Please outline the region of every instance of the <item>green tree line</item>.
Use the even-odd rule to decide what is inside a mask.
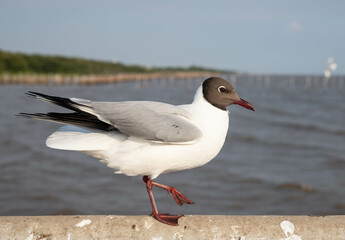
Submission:
[[[71,74],[105,74],[128,73],[139,73],[165,71],[217,71],[213,69],[208,69],[201,67],[193,66],[186,68],[179,67],[159,68],[149,68],[137,65],[126,65],[121,63],[117,63],[102,61],[90,60],[74,57],[52,56],[33,54],[14,53],[12,52],[4,51],[0,49],[0,73],[48,73]]]

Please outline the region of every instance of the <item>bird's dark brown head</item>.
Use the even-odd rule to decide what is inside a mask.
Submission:
[[[210,77],[204,81],[202,85],[203,93],[204,98],[211,104],[216,107],[222,110],[226,110],[226,107],[231,105],[236,104],[251,110],[255,111],[254,107],[248,102],[240,98],[234,88],[230,83],[223,79],[218,77]]]

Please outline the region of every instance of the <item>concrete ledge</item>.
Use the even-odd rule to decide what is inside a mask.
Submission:
[[[92,239],[96,240],[125,239],[149,239],[153,240],[174,239],[221,239],[244,240],[309,240],[327,239],[338,240],[345,239],[345,216],[331,216],[321,217],[299,216],[207,216],[201,215],[185,216],[179,220],[179,226],[176,227],[165,225],[148,216],[64,216],[0,217],[0,240],[13,240],[17,239],[28,240],[53,240],[57,239],[72,240]]]

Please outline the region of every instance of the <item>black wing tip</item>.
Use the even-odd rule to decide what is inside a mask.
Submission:
[[[28,91],[24,94],[26,94],[26,96],[31,98],[35,98],[37,99],[39,97],[43,97],[44,99],[47,95],[41,93],[30,91]]]
[[[31,91],[27,91],[25,94],[29,97],[38,98],[36,97],[41,97],[46,98],[51,96],[42,93]]]
[[[19,113],[13,116],[16,116],[14,117],[25,118],[36,118],[41,116],[44,114],[37,113],[33,114],[29,113]]]
[[[13,115],[16,117],[25,117],[25,118],[29,116],[31,114],[25,113],[20,113]]]
[[[29,91],[25,93],[28,97],[31,97],[36,98],[37,94],[34,92]]]

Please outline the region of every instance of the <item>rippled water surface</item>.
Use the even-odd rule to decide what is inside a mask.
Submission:
[[[174,186],[194,201],[197,205],[179,207],[163,190],[155,189],[154,191],[159,209],[163,212],[191,214],[309,214],[313,215],[332,214],[345,214],[345,89],[341,78],[325,84],[321,78],[310,85],[304,77],[293,79],[289,77],[272,77],[265,79],[243,76],[232,80],[240,96],[249,101],[256,107],[256,112],[252,112],[238,106],[230,106],[230,128],[224,147],[218,156],[208,164],[196,169],[162,175],[156,180],[161,183]],[[69,97],[76,97],[97,100],[119,101],[126,100],[153,100],[179,104],[190,103],[201,79],[171,80],[154,80],[141,83],[127,83],[92,86],[48,86],[0,85],[0,215],[95,214],[149,214],[151,210],[145,187],[140,177],[129,177],[113,174],[113,170],[108,168],[97,160],[80,153],[50,149],[45,146],[45,138],[61,125],[54,123],[16,118],[14,115],[20,112],[45,112],[62,110],[56,106],[25,97],[24,93],[28,90]]]

